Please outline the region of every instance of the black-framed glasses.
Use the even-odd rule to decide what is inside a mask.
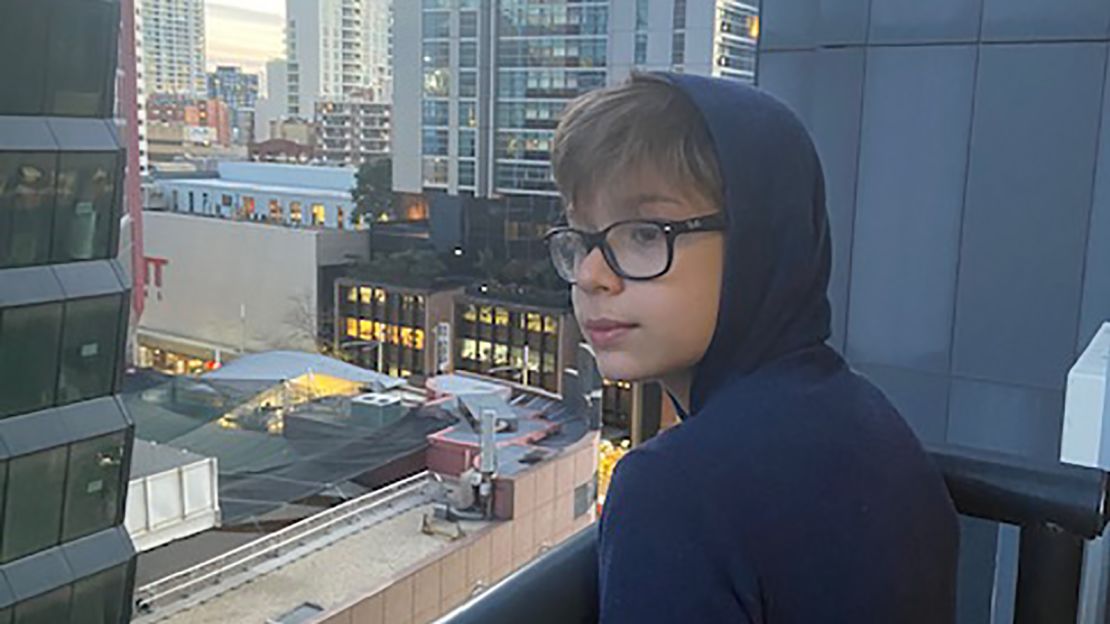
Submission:
[[[586,257],[596,248],[600,246],[604,258],[614,273],[625,279],[640,281],[655,279],[667,273],[673,264],[675,239],[682,234],[724,230],[726,225],[725,217],[720,213],[680,221],[641,219],[619,221],[598,232],[588,232],[568,227],[557,227],[546,233],[545,240],[554,266],[561,278],[574,285],[578,271]]]

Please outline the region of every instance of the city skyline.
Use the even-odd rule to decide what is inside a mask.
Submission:
[[[285,56],[284,42],[285,0],[206,0],[207,70],[213,72],[218,65],[239,65],[247,72],[264,74],[266,61]]]

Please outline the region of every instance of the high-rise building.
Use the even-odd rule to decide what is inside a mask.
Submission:
[[[382,100],[390,93],[389,27],[391,0],[287,0],[288,115],[306,117],[313,116],[316,102],[322,99],[335,100],[351,98]]]
[[[239,66],[218,66],[216,71],[208,74],[208,99],[219,99],[227,105],[230,118],[231,142],[238,144],[247,144],[253,141],[254,129],[254,119],[259,96],[259,74],[244,73]]]
[[[139,175],[146,175],[149,170],[149,151],[146,122],[146,96],[144,68],[145,49],[143,31],[142,0],[129,0],[129,4],[133,9],[134,22],[133,35],[133,44],[135,69],[131,76],[136,84],[134,89],[138,146]],[[119,93],[121,97],[130,92],[126,88]],[[124,62],[123,48],[121,50],[120,63]]]
[[[395,190],[410,193],[428,192],[436,197],[472,197],[497,202],[497,209],[487,210],[492,202],[466,200],[471,234],[489,232],[485,245],[514,258],[534,259],[543,254],[539,239],[560,206],[549,161],[551,143],[561,111],[571,99],[594,88],[623,81],[632,70],[670,70],[751,80],[754,76],[758,8],[736,0],[543,0],[424,0],[395,6],[395,58],[398,67],[421,67],[420,71],[395,72],[393,138]]]
[[[283,59],[274,59],[267,62],[265,73],[265,96],[259,97],[255,108],[253,137],[256,142],[264,141],[272,138],[269,130],[271,121],[278,120],[287,115],[288,98],[287,75],[287,61]]]
[[[162,93],[201,98],[207,94],[205,55],[205,21],[203,0],[142,0],[145,87],[148,94]]]
[[[114,122],[117,46],[122,3],[48,0],[6,0],[0,6],[0,194],[0,622],[129,622],[134,568],[133,547],[123,525],[133,427],[116,394],[122,377],[130,288],[118,258],[124,159]]]
[[[383,103],[355,100],[341,101],[318,101],[316,105],[315,122],[319,135],[317,154],[321,163],[336,166],[357,166],[367,161],[388,155],[390,151],[390,105]]]

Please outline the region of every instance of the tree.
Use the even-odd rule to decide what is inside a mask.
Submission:
[[[356,187],[351,191],[353,200],[356,204],[355,217],[366,215],[369,219],[376,220],[383,214],[392,216],[394,200],[394,194],[392,188],[392,162],[390,158],[385,157],[364,162],[356,174]]]

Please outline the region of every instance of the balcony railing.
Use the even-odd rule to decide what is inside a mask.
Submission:
[[[960,513],[1021,527],[1014,624],[1063,624],[1076,622],[1084,542],[1101,535],[1108,521],[1107,498],[1108,472],[1065,464],[1041,465],[999,454],[947,447],[931,449],[932,457],[944,475],[951,497]],[[505,624],[521,622],[532,624],[597,623],[597,527],[589,527],[442,619],[437,624]]]

